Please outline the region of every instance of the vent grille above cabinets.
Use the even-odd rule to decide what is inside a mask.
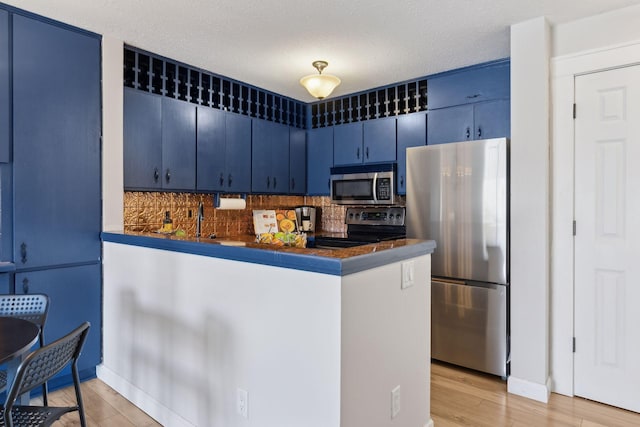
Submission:
[[[156,55],[126,46],[124,50],[124,86],[205,106],[304,129],[306,125],[306,104],[241,82],[208,72]]]
[[[394,116],[427,110],[427,79],[422,79],[406,82],[351,95],[319,102],[312,104],[311,109],[311,128],[319,128],[354,122],[376,119],[385,117]]]

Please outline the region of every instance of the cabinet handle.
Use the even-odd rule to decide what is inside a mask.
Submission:
[[[21,260],[22,264],[26,264],[27,260],[27,247],[26,243],[22,242],[20,246],[20,248]]]
[[[275,189],[277,186],[276,176],[275,178],[274,176],[273,181],[273,188]]]
[[[360,149],[358,146],[357,151],[357,159],[360,159]]]
[[[155,168],[154,171],[154,182],[157,183],[159,179],[159,175],[160,176],[158,168]]]
[[[366,158],[369,159],[369,147],[366,147],[365,154]]]
[[[166,174],[166,182],[168,183],[170,182],[171,176],[170,169],[167,169]]]
[[[478,127],[477,132],[477,137],[480,138],[481,138],[482,134],[481,127]]]
[[[327,184],[328,189],[332,188],[331,187],[330,183],[330,179],[328,179]]]
[[[404,177],[402,174],[400,177],[400,183],[401,187],[404,187]]]
[[[25,277],[22,282],[22,287],[23,291],[25,294],[29,293],[29,282],[28,278]]]
[[[291,189],[294,190],[295,188],[295,178],[291,178]]]
[[[467,140],[470,139],[470,134],[471,136],[470,129],[468,126],[466,129],[466,138]]]
[[[228,177],[228,186],[231,187],[232,185],[232,174],[229,174]]]
[[[477,98],[481,96],[481,94],[475,94],[473,95],[469,95],[465,97],[468,99],[473,99]]]
[[[270,178],[271,177],[267,176],[267,181],[266,179],[267,184],[267,188],[270,188]]]
[[[223,187],[224,185],[224,179],[223,172],[221,172],[220,175],[219,179],[219,183],[220,187]]]

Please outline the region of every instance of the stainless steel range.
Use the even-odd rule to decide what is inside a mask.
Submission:
[[[332,233],[315,235],[315,247],[322,248],[343,248],[356,246],[388,240],[404,238],[406,234],[405,219],[405,208],[394,206],[392,207],[351,207],[346,210],[345,221],[347,225],[347,235]]]

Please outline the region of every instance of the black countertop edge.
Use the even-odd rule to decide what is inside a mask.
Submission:
[[[268,249],[262,249],[239,246],[228,246],[211,242],[199,242],[183,240],[173,240],[169,238],[144,236],[114,232],[102,232],[101,237],[103,241],[177,252],[259,264],[339,276],[344,276],[366,270],[411,258],[432,253],[436,246],[435,242],[431,240],[418,242],[414,244],[346,258],[340,258],[326,257],[315,254],[308,255]]]

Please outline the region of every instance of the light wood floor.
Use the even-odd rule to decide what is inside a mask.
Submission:
[[[547,405],[506,393],[506,383],[496,377],[435,362],[431,366],[431,414],[436,427],[465,426],[483,426],[490,427],[505,426],[522,427],[529,426],[544,427],[548,426],[611,427],[623,427],[640,426],[640,414],[619,409],[580,398],[572,398],[556,394],[551,395],[550,401]],[[82,384],[83,394],[88,425],[92,427],[151,427],[160,425],[97,378]],[[75,400],[72,387],[51,393],[50,404],[72,405]],[[79,425],[77,413],[71,413],[63,417],[57,425],[63,427]]]

